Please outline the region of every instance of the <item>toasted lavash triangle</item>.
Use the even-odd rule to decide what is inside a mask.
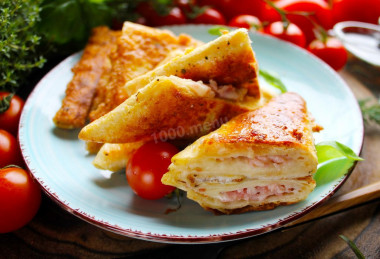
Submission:
[[[279,205],[291,204],[305,199],[315,186],[312,175],[317,169],[317,158],[312,133],[313,123],[308,114],[305,101],[298,95],[294,93],[285,93],[273,99],[263,107],[237,116],[213,132],[199,139],[172,158],[172,163],[169,167],[169,171],[161,178],[164,184],[171,185],[186,191],[189,198],[194,200],[206,209],[226,214],[257,210],[271,209]]]
[[[102,116],[117,106],[128,98],[132,94],[126,94],[122,90],[125,84],[131,80],[148,72],[160,65],[175,53],[183,53],[186,49],[196,47],[204,44],[185,34],[181,34],[177,36],[169,30],[150,27],[130,22],[124,22],[121,34],[117,39],[116,44],[107,58],[107,64],[109,67],[109,71],[103,73],[96,88],[96,95],[92,102],[91,112],[88,117],[92,121]]]
[[[215,85],[229,85],[238,91],[244,90],[248,93],[244,100],[244,105],[250,103],[244,110],[238,109],[232,109],[229,113],[221,108],[227,109],[228,105],[233,105],[220,99],[215,101],[218,105],[212,108],[208,106],[197,114],[195,109],[181,110],[181,103],[176,99],[177,106],[171,106],[178,111],[171,117],[157,116],[159,108],[157,105],[165,105],[166,101],[165,90],[160,91],[162,100],[156,103],[148,103],[153,115],[149,118],[149,110],[141,106],[131,107],[139,103],[137,96],[132,96],[106,115],[94,121],[81,130],[79,135],[80,139],[97,142],[110,143],[122,143],[142,140],[155,137],[151,134],[156,134],[169,130],[168,126],[175,130],[179,127],[189,127],[190,122],[192,127],[203,127],[203,123],[209,123],[211,118],[219,118],[226,113],[225,118],[230,119],[232,114],[236,115],[250,108],[255,108],[262,103],[260,91],[258,83],[257,63],[251,46],[247,30],[243,29],[238,29],[184,54],[127,83],[124,88],[126,95],[133,95],[141,88],[145,98],[149,99],[148,93],[154,95],[154,91],[147,91],[142,89],[156,79],[157,76],[168,76],[173,75],[194,80],[198,80]],[[201,130],[196,133],[192,134],[185,130],[185,137],[198,137],[210,132]],[[219,113],[215,114],[215,109],[222,109]],[[130,110],[134,110],[134,116],[130,116]],[[183,119],[183,113],[188,120]],[[135,107],[142,107],[141,111]],[[155,116],[161,120],[154,120]],[[170,112],[164,115],[169,116]]]
[[[216,39],[196,48],[192,50],[188,50],[186,54],[182,55],[163,65],[158,67],[153,70],[126,83],[122,92],[129,96],[137,92],[137,90],[145,86],[157,76],[167,76],[172,75],[196,81],[200,80],[207,84],[212,79],[219,85],[232,85],[237,88],[244,88],[248,89],[248,95],[256,98],[260,98],[260,92],[258,80],[258,66],[248,33],[247,29],[237,29],[221,36]]]
[[[123,105],[118,106],[112,111],[91,123],[82,129],[79,134],[79,138],[88,141],[108,143],[123,143],[139,141],[158,140],[162,141],[171,140],[179,138],[184,139],[190,139],[202,136],[215,129],[225,122],[237,115],[247,111],[251,108],[242,103],[238,103],[216,98],[214,93],[210,87],[198,82],[173,76],[168,77],[163,76],[157,78],[128,99]],[[255,105],[262,106],[260,102],[264,99],[256,99]],[[252,105],[252,101],[248,104]]]

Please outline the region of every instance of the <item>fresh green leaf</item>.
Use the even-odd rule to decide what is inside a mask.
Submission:
[[[375,122],[375,123],[380,125],[380,102],[377,103],[372,105],[368,105],[369,99],[365,99],[363,100],[359,100],[359,104],[365,123]]]
[[[318,143],[316,146],[318,157],[318,162],[321,163],[328,160],[341,157],[343,156],[353,161],[362,161],[363,159],[358,156],[348,147],[336,141],[326,141],[324,142]]]
[[[347,173],[350,168],[354,165],[354,161],[350,160],[345,157],[340,157],[342,158],[336,158],[328,161],[318,166],[318,169],[314,176],[314,180],[316,181],[317,186],[320,186],[328,183],[340,178]]]
[[[355,243],[345,236],[344,235],[340,235],[340,236],[349,246],[355,254],[356,255],[358,259],[365,259],[364,255],[363,254],[358,248]]]
[[[111,23],[111,19],[114,14],[115,10],[108,7],[105,1],[72,0],[44,0],[42,6],[41,17],[41,21],[39,24],[39,29],[51,43],[64,44],[71,42],[78,42],[85,44],[90,34],[92,28],[102,25],[108,25]]]
[[[208,31],[208,33],[212,35],[221,36],[222,34],[221,30],[222,31],[229,31],[229,28],[228,28],[224,26],[215,26],[211,27]]]
[[[278,77],[271,73],[267,71],[260,69],[259,71],[259,75],[263,78],[270,84],[281,91],[281,93],[283,93],[287,92],[287,88],[286,87],[283,83]]]
[[[364,160],[359,157],[348,147],[338,142],[334,141],[325,141],[327,142],[322,142],[316,145],[319,166],[317,171],[314,176],[314,180],[316,181],[319,186],[335,180],[340,178],[348,172],[350,168],[354,165],[355,161],[359,161]]]
[[[325,162],[326,161],[337,158],[345,157],[343,154],[333,147],[328,145],[316,145],[317,154],[318,158],[318,163],[320,164]]]

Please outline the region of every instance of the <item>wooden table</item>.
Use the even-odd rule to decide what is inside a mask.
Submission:
[[[81,220],[63,210],[44,195],[41,208],[32,222],[23,228],[15,232],[7,234],[0,234],[0,258],[39,258],[43,257],[54,258],[74,257],[107,258],[128,258],[132,257],[165,258],[245,258],[249,257],[272,258],[355,258],[354,254],[339,236],[343,234],[353,240],[367,258],[380,258],[380,200],[376,199],[361,205],[322,218],[281,229],[263,235],[242,240],[217,244],[201,245],[180,245],[164,244],[139,240],[121,236],[103,230]],[[359,163],[347,181],[335,196],[349,193],[358,188],[380,180],[380,130],[375,127],[367,127],[365,136],[363,150],[361,155],[366,161]],[[356,59],[351,57],[347,66],[340,74],[360,100],[380,93],[380,70],[372,67]]]

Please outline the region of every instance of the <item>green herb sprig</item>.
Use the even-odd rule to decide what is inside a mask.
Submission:
[[[353,252],[354,252],[358,259],[365,259],[364,255],[363,254],[358,248],[355,243],[345,236],[344,235],[340,235],[340,236],[349,246]]]
[[[35,68],[41,68],[46,61],[38,52],[37,46],[40,44],[41,38],[37,31],[36,25],[40,18],[40,6],[41,0],[6,0],[0,2],[0,90],[8,91],[14,93],[24,81],[27,75]]]
[[[380,125],[380,102],[376,103],[377,104],[370,105],[368,104],[369,100],[370,99],[365,99],[363,100],[359,100],[359,105],[363,116],[363,120],[368,124],[371,122],[373,122],[379,125]]]

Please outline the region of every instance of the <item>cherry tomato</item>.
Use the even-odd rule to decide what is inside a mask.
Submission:
[[[377,24],[380,16],[380,1],[378,0],[334,0],[332,10],[334,21],[334,23],[345,21],[358,21]]]
[[[272,23],[266,27],[265,26],[264,32],[268,34],[297,45],[301,47],[305,47],[306,43],[306,39],[304,34],[300,28],[296,25],[292,23],[290,23],[286,29],[286,31],[283,22],[279,21],[276,22]]]
[[[152,6],[147,2],[143,2],[139,3],[136,9],[137,13],[138,13],[144,17],[144,18],[148,20],[149,17],[158,15]]]
[[[19,122],[22,110],[24,105],[24,101],[18,96],[14,95],[12,99],[11,98],[10,107],[5,112],[1,113],[0,114],[0,129],[3,129],[11,133],[15,136],[17,135]],[[0,99],[4,98],[10,94],[9,92],[0,92]]]
[[[146,2],[143,2],[138,5],[136,9],[139,14],[143,16],[146,20],[147,24],[154,26],[162,26],[167,25],[182,24],[186,23],[186,18],[183,11],[178,7],[175,7],[171,8],[168,14],[164,16],[159,15],[155,10],[150,3]]]
[[[262,24],[260,20],[255,16],[251,15],[240,15],[231,19],[228,25],[234,27],[246,28],[248,29],[252,28],[256,30],[261,30],[262,26]]]
[[[28,172],[20,168],[6,168],[0,170],[0,233],[7,233],[18,229],[30,222],[39,209],[41,201],[41,192],[39,187],[32,179]]]
[[[159,199],[163,197],[174,190],[174,187],[165,185],[161,183],[162,174],[166,173],[171,162],[171,159],[178,151],[176,147],[168,143],[164,142],[154,143],[156,142],[148,142],[135,151],[127,165],[126,172],[126,176],[129,184],[133,191],[139,196],[143,198],[152,200]]]
[[[316,38],[313,30],[315,27],[313,23],[309,19],[309,18],[321,26],[325,29],[329,29],[333,26],[332,19],[332,13],[329,7],[328,3],[323,0],[280,0],[275,3],[277,7],[284,10],[288,12],[303,12],[312,14],[308,18],[304,16],[297,14],[288,14],[287,17],[290,21],[298,26],[304,33],[306,38],[306,42],[309,43]],[[273,8],[268,8],[265,9],[267,13],[264,15],[267,19],[265,20],[271,19],[270,22],[282,20],[279,15]]]
[[[185,24],[186,22],[186,18],[183,12],[180,8],[176,7],[172,8],[168,15],[164,16],[157,16],[159,17],[154,16],[152,20],[154,25],[157,26],[170,25],[181,24]]]
[[[196,5],[196,1],[194,0],[175,0],[174,2],[175,6],[179,7],[182,11],[190,13],[192,10],[192,6],[194,6]]]
[[[6,131],[0,129],[0,168],[2,168],[8,165],[14,165],[23,166],[23,161],[20,149],[18,143],[16,139],[13,135]]]
[[[307,49],[312,53],[324,61],[337,71],[343,68],[347,61],[347,53],[344,47],[340,41],[336,38],[328,37],[326,43],[319,40],[315,40],[309,44]]]
[[[199,0],[199,5],[207,5],[212,6],[221,11],[228,20],[229,20],[236,16],[243,14],[248,14],[256,16],[261,20],[261,9],[267,4],[262,0],[238,0],[240,1],[232,0]]]
[[[204,12],[195,18],[191,20],[192,23],[199,24],[219,24],[223,25],[226,24],[226,20],[221,12],[213,8],[207,8]]]

